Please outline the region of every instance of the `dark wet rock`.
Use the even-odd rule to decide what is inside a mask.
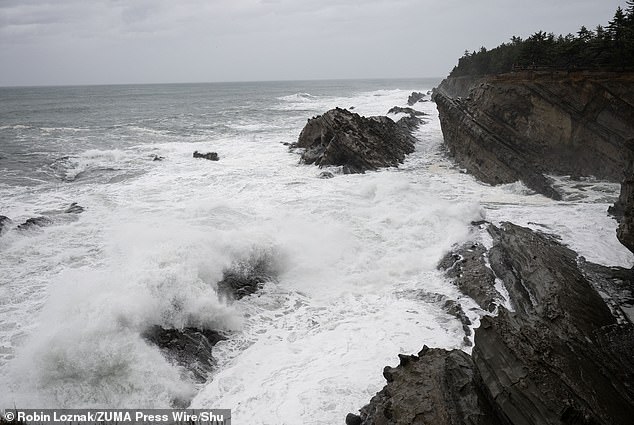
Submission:
[[[322,179],[327,179],[334,178],[334,174],[330,172],[326,171],[322,172],[321,172],[318,177]]]
[[[462,327],[466,337],[463,338],[463,342],[466,346],[470,346],[473,344],[469,338],[472,334],[471,327],[472,323],[465,313],[460,303],[454,300],[447,300],[443,306],[443,309],[449,314],[455,317],[462,323]]]
[[[499,304],[502,297],[495,287],[495,276],[493,272],[487,265],[485,257],[486,251],[483,245],[476,243],[468,243],[454,251],[448,253],[439,263],[438,268],[445,271],[446,276],[450,278],[454,283],[462,292],[470,297],[483,309],[487,311],[494,311],[495,307]]]
[[[255,250],[246,257],[236,261],[228,268],[223,273],[223,278],[217,284],[217,290],[219,294],[230,299],[237,300],[254,293],[261,289],[266,282],[274,281],[279,273],[279,266],[275,257],[275,253],[267,250]]]
[[[163,161],[165,158],[162,156],[157,155],[153,155],[153,156],[152,160],[155,161]]]
[[[499,228],[491,225],[487,228],[494,241],[488,254],[492,269],[508,291],[513,312],[499,305],[497,316],[483,316],[475,335],[472,355],[435,349],[415,356],[401,356],[399,368],[385,368],[384,375],[388,383],[360,412],[364,424],[392,424],[431,423],[472,424],[476,423],[527,424],[630,424],[634,409],[634,326],[625,315],[613,315],[603,298],[610,298],[622,312],[631,300],[631,271],[594,265],[586,262],[552,236],[504,222]],[[457,378],[463,392],[459,398],[445,396],[454,393],[448,379]],[[447,368],[450,355],[459,368]],[[476,262],[462,264],[463,269]]]
[[[388,112],[388,114],[395,114],[402,113],[407,114],[413,116],[423,116],[428,115],[422,111],[418,111],[412,108],[408,107],[404,107],[394,106]]]
[[[467,354],[459,350],[449,351],[424,347],[417,356],[409,356],[399,355],[400,363],[396,368],[386,367],[383,373],[388,385],[373,397],[369,404],[361,409],[358,423],[364,425],[415,424],[454,425],[462,424],[483,425],[495,425],[500,424],[491,411],[480,389],[472,360]]]
[[[17,226],[17,230],[25,230],[47,226],[53,223],[53,220],[47,217],[43,216],[38,217],[30,218],[23,223]]]
[[[222,280],[217,283],[218,292],[223,295],[237,300],[254,293],[263,287],[264,283],[271,280],[265,276],[257,275],[251,275],[233,271],[224,271]]]
[[[0,216],[0,235],[5,231],[9,228],[8,227],[12,222],[12,220],[5,216],[1,215]]]
[[[360,416],[356,415],[352,413],[349,413],[346,417],[345,421],[346,425],[362,425],[363,421]]]
[[[613,214],[617,219],[619,223],[617,231],[617,237],[622,244],[627,247],[630,251],[634,252],[634,162],[630,162],[628,165],[624,174],[625,176],[621,183],[620,197],[613,207],[608,211]]]
[[[409,96],[407,101],[408,105],[412,106],[416,103],[423,100],[425,96],[426,95],[420,92],[412,92]]]
[[[83,212],[84,212],[85,209],[77,203],[75,202],[73,202],[64,212],[64,213],[75,214],[79,214]]]
[[[188,371],[191,377],[197,382],[204,383],[207,379],[208,375],[213,369],[215,363],[212,354],[212,348],[217,342],[227,339],[222,334],[217,331],[192,327],[186,327],[182,329],[168,329],[155,325],[147,329],[142,335],[145,340],[157,346],[163,353],[166,358]]]
[[[588,262],[583,259],[578,263],[587,279],[592,283],[604,300],[610,309],[612,314],[619,323],[634,323],[634,270],[615,266],[609,267]]]
[[[196,150],[193,154],[194,159],[195,158],[200,158],[209,160],[214,161],[218,161],[219,157],[217,153],[213,152],[201,153],[197,151]]]
[[[490,184],[503,184],[520,180],[529,188],[554,199],[561,199],[561,195],[554,187],[547,174],[590,176],[612,181],[620,181],[627,163],[633,159],[634,119],[634,92],[631,88],[634,81],[634,73],[613,73],[591,72],[580,73],[517,72],[482,78],[448,78],[434,91],[433,98],[437,105],[445,143],[451,156],[478,179]]]
[[[406,125],[396,123],[388,117],[373,117],[367,118],[340,108],[336,108],[309,120],[299,136],[298,142],[294,144],[292,148],[304,148],[300,161],[307,164],[343,166],[343,173],[362,173],[368,170],[373,170],[383,167],[397,166],[402,163],[406,155],[414,151],[415,139]]]

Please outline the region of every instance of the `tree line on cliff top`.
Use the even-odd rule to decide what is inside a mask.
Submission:
[[[515,36],[510,41],[490,50],[483,47],[478,51],[470,52],[466,51],[450,74],[450,77],[493,74],[525,69],[545,69],[578,70],[597,69],[611,71],[630,70],[634,69],[634,0],[628,0],[625,10],[618,6],[613,19],[605,26],[598,25],[594,31],[582,26],[576,36],[572,34],[555,36],[553,33],[537,32],[525,39]]]

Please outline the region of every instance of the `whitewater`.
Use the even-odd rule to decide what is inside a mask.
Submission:
[[[436,270],[437,263],[452,247],[473,239],[487,244],[487,238],[471,221],[511,222],[558,235],[563,242],[592,262],[630,267],[634,258],[615,238],[616,221],[607,215],[607,207],[617,199],[620,185],[588,179],[576,182],[565,176],[553,176],[565,200],[555,201],[533,193],[520,183],[493,187],[479,182],[451,162],[442,146],[442,134],[434,102],[419,102],[413,107],[428,114],[416,132],[417,148],[400,167],[347,176],[333,166],[334,179],[318,178],[323,169],[299,163],[299,154],[289,151],[307,119],[338,106],[366,116],[385,115],[392,106],[406,106],[410,92],[431,90],[439,80],[352,81],[0,89],[0,214],[13,219],[13,227],[0,235],[0,389],[0,407],[167,407],[181,403],[198,408],[231,408],[235,424],[343,424],[346,413],[358,411],[385,384],[381,368],[398,364],[397,353],[416,353],[424,346],[469,350],[460,321],[442,310],[444,299],[458,300],[476,328],[483,312]],[[140,335],[151,325],[180,329],[189,326],[221,330],[229,337],[214,347],[215,368],[205,384],[196,384]],[[218,297],[215,286],[227,268],[254,258],[266,260],[277,275],[257,293],[232,303]],[[19,231],[14,226],[41,214],[52,219],[50,226]],[[191,158],[194,151],[219,153],[219,162]],[[80,215],[62,212],[74,201],[86,209]]]

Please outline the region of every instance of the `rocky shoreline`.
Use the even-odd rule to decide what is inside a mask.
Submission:
[[[464,293],[473,297],[483,310],[495,309],[495,316],[484,314],[476,331],[472,356],[460,351],[425,348],[416,356],[399,355],[400,363],[396,368],[385,367],[384,375],[388,384],[358,414],[347,415],[346,424],[630,424],[634,403],[634,327],[631,314],[633,303],[634,273],[628,269],[602,267],[586,262],[552,236],[509,223],[497,227],[486,223],[486,231],[493,239],[493,246],[487,250],[482,245],[470,243],[449,254],[458,260],[446,274]],[[500,279],[508,291],[511,310],[505,308],[495,287],[495,279]],[[483,280],[482,264],[486,264],[485,257],[491,264]],[[456,265],[460,265],[460,274],[452,273]],[[473,254],[469,258],[464,256],[465,251]]]
[[[424,347],[417,355],[400,354],[398,367],[385,367],[383,374],[388,384],[357,413],[346,416],[347,425],[418,424],[630,424],[634,408],[634,270],[589,263],[559,241],[558,237],[509,223],[495,224],[480,222],[474,235],[487,233],[446,255],[438,266],[457,287],[483,309],[471,356],[463,351]],[[556,200],[562,199],[547,175],[592,176],[622,183],[620,198],[611,211],[619,220],[618,239],[634,253],[634,104],[633,75],[626,73],[541,74],[532,72],[481,78],[447,78],[434,92],[446,146],[454,160],[477,178],[492,185],[520,180],[531,189]],[[479,240],[492,238],[492,246],[486,247]],[[465,324],[466,342],[471,328]]]

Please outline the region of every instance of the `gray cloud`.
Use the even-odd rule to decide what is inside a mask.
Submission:
[[[516,34],[525,36],[539,29],[560,33],[575,32],[581,24],[591,27],[606,23],[618,5],[623,5],[625,0],[535,0],[531,2],[491,0],[472,1],[458,0],[95,0],[2,0],[0,4],[0,56],[3,62],[0,85],[207,81],[282,79],[442,76],[448,72],[465,49],[474,50],[483,45],[492,47]]]

